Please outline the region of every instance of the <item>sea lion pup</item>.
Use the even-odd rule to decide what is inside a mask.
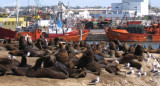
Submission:
[[[135,50],[135,46],[136,44],[132,45],[131,44],[128,50],[129,53],[134,54]]]
[[[83,54],[82,58],[80,58],[78,66],[80,68],[85,68],[93,72],[94,74],[99,75],[101,73],[101,69],[99,63],[95,62],[94,59],[94,54],[92,50],[93,49],[89,49]]]
[[[58,61],[65,65],[68,65],[69,61],[70,60],[67,52],[65,48],[65,43],[64,45],[62,41],[61,43],[59,43],[60,50],[59,51],[55,56],[56,56],[57,61]]]
[[[19,50],[23,50],[23,49],[27,48],[27,41],[26,41],[24,36],[20,36],[19,45]]]
[[[111,63],[110,63],[105,66],[105,70],[110,73],[112,74],[119,75],[118,71],[119,72],[121,68],[121,65],[117,63],[113,62]]]

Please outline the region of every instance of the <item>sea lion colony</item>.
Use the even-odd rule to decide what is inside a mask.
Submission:
[[[30,38],[26,38],[23,36],[19,36],[18,41],[13,41],[5,39],[0,44],[0,50],[10,50],[9,55],[8,57],[0,58],[0,76],[7,75],[8,72],[12,72],[13,75],[32,77],[42,77],[60,79],[74,78],[85,77],[88,72],[96,75],[100,75],[101,74],[101,70],[104,69],[108,72],[112,74],[118,75],[122,74],[123,71],[120,69],[123,67],[127,69],[128,71],[129,72],[125,71],[125,74],[132,74],[136,72],[133,69],[133,68],[137,70],[138,72],[137,71],[138,76],[146,75],[146,72],[142,72],[142,66],[141,62],[144,61],[148,61],[150,57],[151,58],[153,57],[151,53],[160,53],[160,48],[156,49],[149,47],[149,49],[143,47],[142,45],[138,44],[130,45],[130,47],[129,48],[127,42],[123,44],[117,40],[114,40],[114,42],[109,42],[109,47],[107,47],[107,43],[103,41],[97,44],[94,42],[91,44],[89,44],[84,41],[77,42],[67,41],[61,38],[50,39],[49,43],[45,38],[38,39],[40,40],[34,41],[30,40]],[[29,57],[40,57],[36,60],[35,65],[33,65],[27,64],[27,58]],[[154,72],[155,74],[160,72],[155,69],[159,67],[156,63],[153,66],[154,69],[150,72]],[[22,57],[20,62],[16,60],[15,56],[20,56]]]

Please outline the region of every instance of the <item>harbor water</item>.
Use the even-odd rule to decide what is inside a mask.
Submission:
[[[143,44],[141,45],[146,46],[147,49],[149,47],[147,46],[151,43],[152,43],[154,49],[156,49],[160,47],[159,43],[160,45],[160,42],[126,42],[128,43],[128,47],[129,46],[132,44]],[[98,43],[97,44],[101,41],[86,41],[87,43],[92,44],[94,42]],[[107,42],[107,46],[109,46],[109,42]],[[121,43],[124,44],[124,42]]]

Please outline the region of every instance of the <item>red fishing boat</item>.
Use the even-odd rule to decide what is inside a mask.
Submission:
[[[0,38],[4,38],[5,37],[10,38],[14,38],[14,36],[16,32],[9,29],[7,29],[0,27]]]
[[[109,41],[113,41],[114,39],[118,39],[120,41],[127,42],[125,41],[130,42],[146,42],[150,41],[155,42],[160,42],[160,25],[159,23],[157,24],[153,24],[150,26],[143,26],[137,25],[129,26],[129,25],[125,27],[119,27],[121,28],[116,27],[115,29],[111,28],[108,28],[108,26],[105,30],[107,36]]]
[[[35,29],[35,31],[31,32],[32,31],[28,32],[17,32],[15,36],[15,40],[17,38],[18,34],[21,34],[22,36],[29,35],[33,41],[34,40],[40,39],[41,34],[42,35],[47,39],[48,39],[48,42],[51,38],[54,39],[56,37],[63,38],[67,40],[68,42],[70,40],[75,41],[79,41],[80,39],[79,31],[78,30],[70,32],[63,34],[47,34],[47,37],[46,35],[45,37],[46,34],[42,33],[42,30],[40,29]],[[82,30],[82,40],[85,40],[90,31],[91,30]]]

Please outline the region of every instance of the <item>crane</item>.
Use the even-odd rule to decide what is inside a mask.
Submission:
[[[13,14],[14,15],[16,11],[16,17],[17,15],[16,22],[16,27],[18,27],[18,15],[19,17],[18,13],[19,15],[19,10],[18,1],[16,0],[16,9],[13,11],[11,13],[1,24],[0,22],[0,27],[2,27],[3,23],[5,23],[9,17],[10,18]]]
[[[2,27],[3,23],[5,23],[7,20],[9,18],[16,13],[15,12],[14,10],[1,24],[0,22],[0,27]]]

